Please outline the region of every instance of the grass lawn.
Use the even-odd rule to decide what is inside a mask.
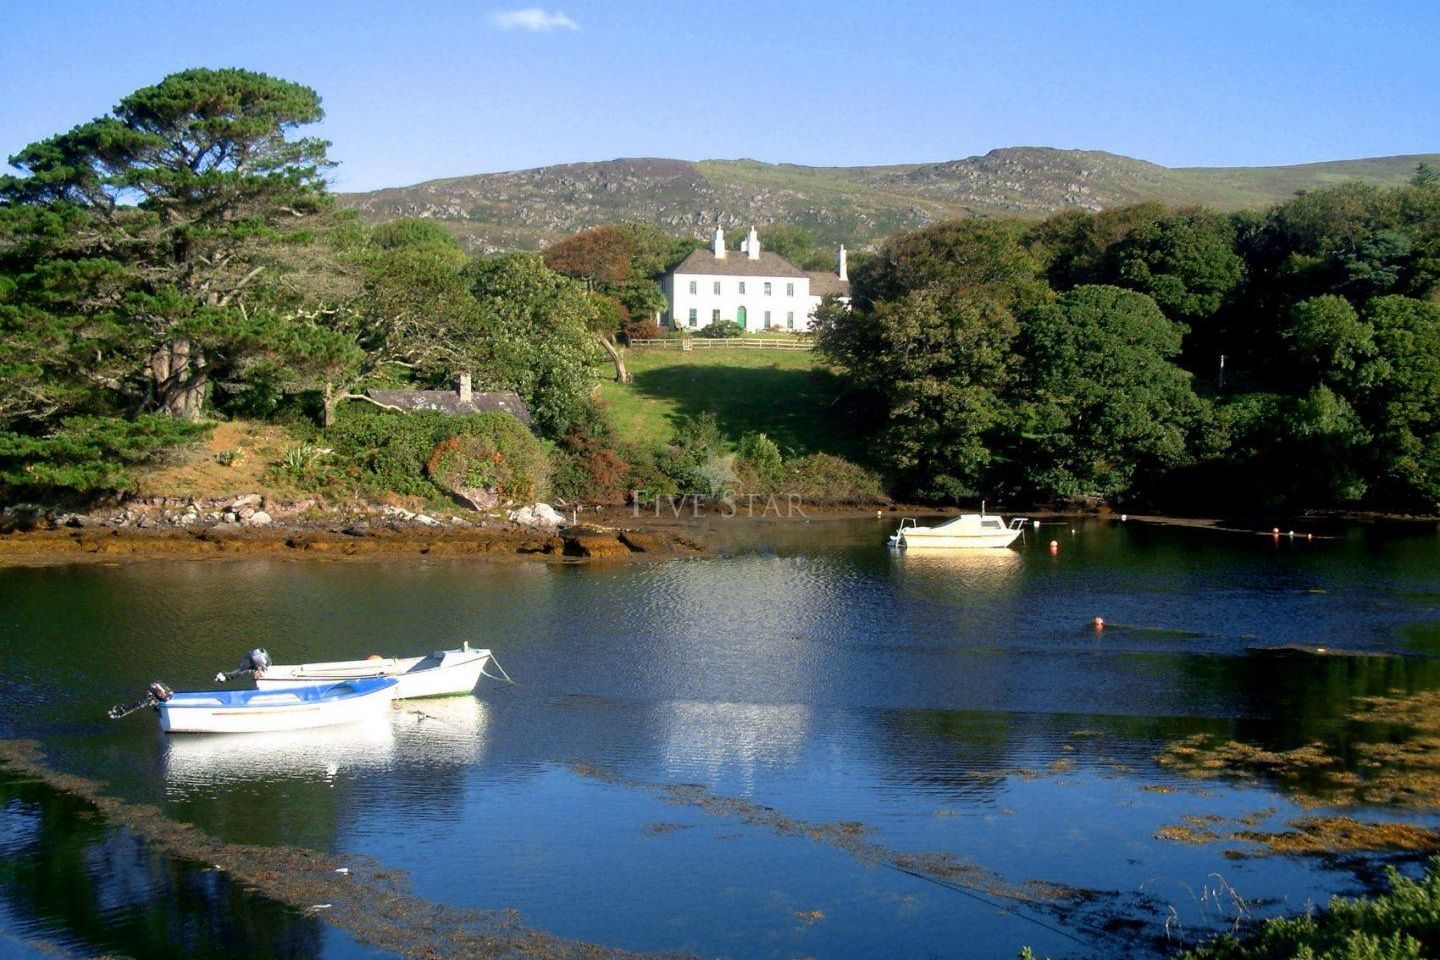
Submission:
[[[625,359],[635,381],[627,386],[613,382],[613,367],[601,368],[601,395],[623,440],[652,444],[671,441],[677,421],[706,412],[715,414],[722,431],[733,441],[750,432],[765,432],[787,456],[824,452],[864,461],[865,442],[847,423],[839,399],[845,391],[844,381],[808,351],[768,351],[749,349],[707,349],[690,352],[642,349],[627,350]]]

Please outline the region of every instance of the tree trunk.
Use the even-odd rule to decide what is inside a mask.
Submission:
[[[616,381],[620,383],[631,383],[633,378],[626,367],[620,352],[609,337],[601,335],[597,337],[614,364],[616,371]]]
[[[322,418],[322,428],[329,428],[335,423],[335,407],[341,397],[332,383],[326,382],[324,388]]]
[[[181,337],[166,342],[151,355],[150,370],[156,401],[160,410],[174,417],[192,420],[199,419],[208,377],[199,346],[187,338]]]

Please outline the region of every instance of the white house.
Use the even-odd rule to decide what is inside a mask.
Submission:
[[[698,330],[722,319],[736,321],[744,330],[757,331],[772,327],[797,331],[808,330],[814,313],[825,296],[833,294],[848,300],[850,290],[844,246],[837,253],[837,271],[803,271],[774,253],[762,250],[756,230],[752,227],[739,252],[726,250],[723,228],[717,227],[710,248],[694,251],[662,279],[662,287],[670,308],[662,318],[663,325]]]

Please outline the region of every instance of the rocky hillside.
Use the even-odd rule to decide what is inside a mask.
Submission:
[[[648,222],[677,235],[705,236],[718,220],[728,226],[783,223],[807,226],[824,241],[863,246],[888,234],[953,217],[977,215],[1041,216],[1070,206],[1097,209],[1144,200],[1181,204],[1204,203],[1224,210],[1264,206],[1303,190],[1354,179],[1382,185],[1403,183],[1422,160],[1440,166],[1440,154],[1401,156],[1278,167],[1236,168],[1170,168],[1105,152],[1010,147],[967,159],[932,164],[873,167],[811,167],[744,160],[694,162],[665,159],[625,159],[453,178],[341,197],[370,221],[423,216],[443,222],[476,251],[537,247],[590,226],[627,221]]]

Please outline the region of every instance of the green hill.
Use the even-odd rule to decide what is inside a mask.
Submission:
[[[441,221],[475,251],[538,247],[587,227],[626,221],[648,222],[676,235],[705,236],[718,220],[731,227],[783,223],[808,227],[824,242],[865,246],[893,232],[961,216],[1042,216],[1071,206],[1095,210],[1149,199],[1175,205],[1204,204],[1225,210],[1262,207],[1302,191],[1354,179],[1385,186],[1405,182],[1422,160],[1440,166],[1440,154],[1410,155],[1272,167],[1171,168],[1105,152],[1019,147],[994,150],[982,156],[938,163],[872,167],[813,167],[742,160],[621,159],[452,178],[340,197],[370,223],[410,216]]]

